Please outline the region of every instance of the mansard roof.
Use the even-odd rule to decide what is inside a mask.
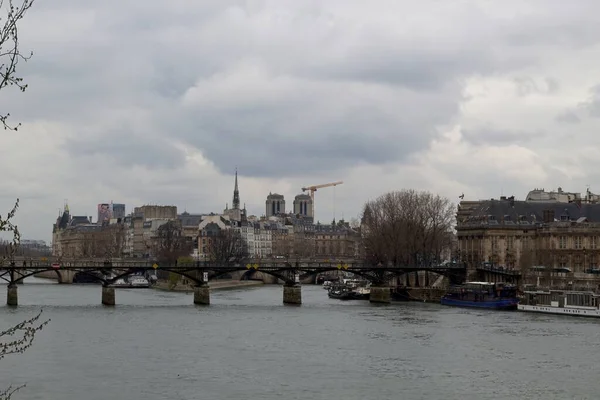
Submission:
[[[471,209],[469,215],[458,217],[458,224],[486,224],[490,225],[505,224],[515,224],[524,225],[539,224],[544,222],[544,213],[548,211],[553,212],[554,216],[554,220],[581,221],[585,218],[589,222],[600,222],[600,204],[552,202],[531,202],[500,199],[502,200],[491,199],[480,202]]]

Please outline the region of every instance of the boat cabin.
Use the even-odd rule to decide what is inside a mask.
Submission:
[[[600,295],[590,291],[569,291],[555,290],[543,291],[540,290],[536,291],[525,291],[520,303],[524,305],[553,307],[564,308],[583,308],[598,309],[600,305]]]
[[[474,281],[472,282],[466,282],[462,285],[454,286],[450,287],[446,296],[452,298],[464,300],[482,301],[500,298],[517,298],[517,290],[516,286],[510,284],[504,283],[482,282]]]

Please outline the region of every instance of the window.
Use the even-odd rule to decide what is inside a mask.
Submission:
[[[559,239],[559,249],[566,249],[567,247],[567,240],[566,236],[560,236]]]
[[[597,238],[596,236],[592,236],[591,238],[590,236],[590,248],[595,249],[597,248]]]
[[[512,250],[514,247],[514,238],[513,236],[509,236],[508,238],[507,236],[507,250]]]
[[[581,249],[582,247],[582,237],[579,236],[574,238],[574,248],[577,249]]]

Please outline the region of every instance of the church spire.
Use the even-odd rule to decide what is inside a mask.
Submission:
[[[240,202],[238,186],[238,178],[237,169],[236,167],[235,176],[235,184],[234,188],[233,201],[232,208],[235,209],[240,209]]]

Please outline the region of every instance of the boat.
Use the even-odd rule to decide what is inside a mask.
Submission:
[[[328,292],[329,299],[330,298],[342,300],[351,300],[355,299],[355,294],[353,290],[348,286],[344,284],[336,284],[331,286]]]
[[[331,288],[332,284],[332,282],[328,280],[324,281],[322,286],[324,290],[325,289],[328,290]]]
[[[330,288],[327,295],[331,298],[342,300],[368,300],[370,296],[370,287],[366,286],[354,287],[353,285],[343,284],[333,284]]]
[[[150,287],[150,283],[147,279],[142,276],[134,276],[129,278],[129,286],[132,288],[148,288]]]
[[[354,298],[358,300],[369,300],[370,298],[370,289],[369,285],[364,287],[359,287],[355,289],[354,290]]]
[[[118,279],[110,286],[115,287],[130,287],[130,284],[126,281],[123,279]]]
[[[504,283],[478,282],[467,282],[462,285],[452,286],[448,291],[441,299],[441,304],[450,306],[469,307],[502,310],[516,310],[519,300],[517,296],[516,286]]]
[[[593,317],[600,317],[600,295],[591,291],[551,290],[546,291],[540,290],[524,291],[521,299],[518,305],[518,310],[522,311],[565,315],[569,315]]]

